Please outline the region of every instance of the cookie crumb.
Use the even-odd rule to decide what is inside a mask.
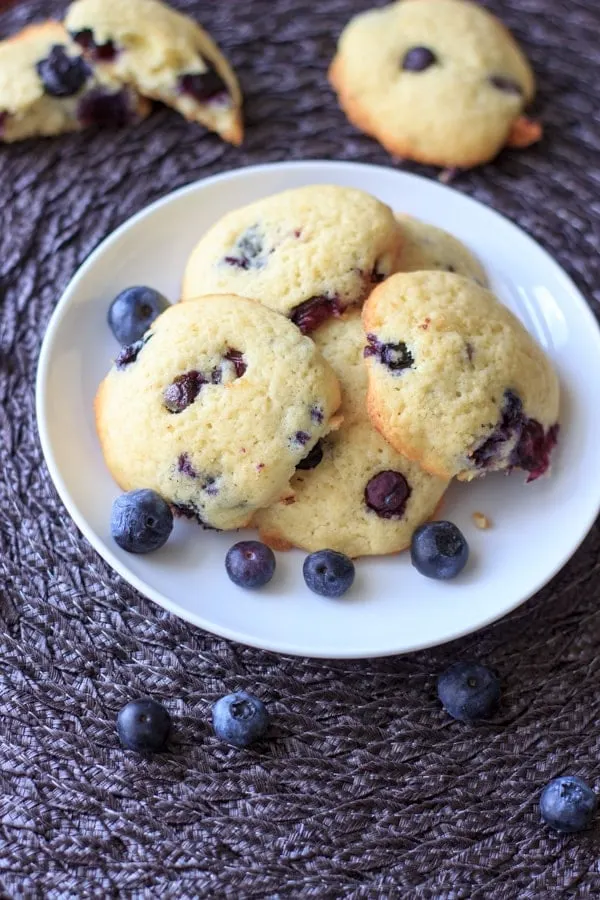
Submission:
[[[482,530],[486,530],[492,527],[491,520],[484,514],[480,512],[473,512],[472,517],[473,521],[477,528]]]
[[[451,167],[443,170],[439,173],[438,178],[439,181],[444,184],[448,184],[455,179],[458,174],[460,173],[460,169],[457,167]]]

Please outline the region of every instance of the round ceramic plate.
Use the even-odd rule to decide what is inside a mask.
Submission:
[[[121,576],[153,601],[194,624],[228,638],[270,650],[316,657],[364,657],[402,653],[447,641],[477,629],[509,612],[543,586],[567,562],[590,528],[600,507],[600,419],[597,414],[597,386],[600,382],[600,334],[582,295],[550,256],[519,228],[488,208],[441,184],[391,169],[335,162],[301,162],[244,169],[197,182],[160,200],[125,223],[97,248],[73,279],[51,319],[42,349],[37,380],[37,412],[40,436],[48,468],[65,506],[89,542]],[[344,599],[333,601],[313,595],[302,582],[302,552],[278,553],[276,575],[267,588],[253,593],[233,586],[223,569],[226,550],[240,535],[208,533],[193,523],[178,521],[168,545],[149,556],[128,555],[112,542],[109,529],[111,504],[119,492],[104,465],[94,428],[93,401],[95,392],[118,349],[106,323],[107,309],[116,292],[132,284],[150,284],[176,302],[186,258],[202,233],[225,212],[276,192],[315,183],[337,183],[367,190],[391,206],[451,231],[472,249],[487,269],[492,287],[552,356],[562,382],[561,436],[551,475],[525,487],[522,474],[492,475],[472,485],[451,485],[443,512],[464,531],[472,549],[468,567],[457,579],[446,584],[421,577],[411,566],[408,554],[359,560],[354,588]],[[494,524],[489,531],[476,530],[471,517],[476,510],[485,513]]]

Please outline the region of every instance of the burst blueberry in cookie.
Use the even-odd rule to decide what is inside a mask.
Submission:
[[[532,482],[549,470],[550,458],[558,439],[559,381],[546,354],[515,316],[490,292],[468,278],[448,272],[432,271],[395,274],[374,291],[362,310],[368,378],[368,407],[370,418],[382,435],[398,450],[435,475],[468,480],[492,471],[522,469]],[[410,352],[410,366],[397,369],[399,359],[405,363]],[[385,352],[389,346],[410,348],[403,351]]]
[[[77,0],[69,8],[65,20],[67,28],[87,59],[116,84],[134,85],[142,96],[161,101],[176,110],[189,120],[197,122],[234,144],[241,143],[243,135],[240,88],[233,70],[211,37],[191,18],[178,12],[160,0],[128,0],[127,4],[118,0]]]
[[[290,321],[254,301],[227,294],[171,305],[153,321],[143,340],[123,348],[114,366],[99,388],[95,406],[97,429],[107,466],[122,489],[149,488],[162,496],[177,512],[208,527],[225,530],[245,526],[257,510],[291,493],[289,484],[297,468],[335,424],[335,414],[341,398],[336,376],[312,341],[302,335]],[[320,421],[315,421],[313,410],[321,411]]]
[[[292,498],[284,497],[255,515],[254,520],[263,541],[277,550],[297,546],[312,552],[327,548],[353,557],[394,553],[408,547],[415,529],[435,513],[447,486],[447,481],[428,474],[389,445],[369,422],[366,407],[367,374],[363,358],[364,336],[358,311],[351,311],[340,319],[331,319],[313,333],[313,339],[338,376],[342,389],[341,426],[318,443],[299,464],[291,482]]]
[[[27,27],[12,37],[0,42],[0,141],[11,142],[37,136],[50,136],[91,126],[106,128],[120,127],[147,115],[150,107],[129,84],[117,85],[103,78],[91,62],[85,60],[60,22],[48,21]]]
[[[188,260],[182,291],[182,300],[192,299],[208,292],[233,292],[259,301],[290,318],[304,334],[313,333],[330,318],[340,318],[348,308],[362,304],[374,286],[397,269],[402,248],[402,231],[389,208],[375,198],[359,190],[329,185],[315,185],[277,194],[225,215],[202,237]]]
[[[506,28],[483,7],[468,0],[401,0],[388,6],[363,13],[352,19],[343,32],[328,75],[345,113],[357,127],[376,138],[394,155],[440,166],[466,168],[491,160],[506,145],[525,146],[541,137],[541,128],[521,115],[535,93],[534,76],[526,58]]]

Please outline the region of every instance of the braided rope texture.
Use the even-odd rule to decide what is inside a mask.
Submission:
[[[596,897],[600,893],[599,832],[562,839],[540,826],[536,800],[545,781],[562,772],[579,773],[600,789],[600,609],[600,536],[597,526],[552,584],[506,619],[478,634],[436,650],[385,660],[331,663],[280,657],[220,640],[178,620],[138,595],[104,564],[69,521],[44,467],[34,421],[34,379],[40,342],[56,301],[79,265],[107,234],[144,205],[195,179],[245,164],[288,159],[329,158],[391,163],[385,152],[346,122],[325,82],[325,70],[344,22],[366,5],[357,0],[248,0],[244,3],[181,0],[175,5],[198,16],[222,44],[238,71],[246,93],[247,139],[237,150],[161,109],[143,124],[116,134],[91,133],[0,148],[0,585],[0,887],[3,897],[48,900],[71,898],[409,898],[455,900]],[[557,257],[598,311],[600,299],[600,53],[598,0],[489,0],[526,46],[540,79],[537,109],[545,124],[545,141],[527,151],[504,153],[494,164],[457,177],[454,186],[514,219]],[[449,720],[435,700],[435,673],[460,656],[478,657],[500,670],[505,686],[503,704],[495,723],[474,729]],[[268,702],[276,718],[273,741],[256,751],[238,752],[216,742],[209,725],[210,706],[223,692],[252,689]],[[165,701],[177,724],[169,753],[147,761],[120,750],[114,727],[116,712],[129,698],[147,693]],[[22,0],[0,12],[1,36],[64,8],[55,0]]]

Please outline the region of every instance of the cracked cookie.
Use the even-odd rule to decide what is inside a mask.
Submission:
[[[12,142],[32,137],[57,135],[66,132],[79,130],[87,126],[110,127],[121,126],[145,116],[149,111],[149,104],[138,95],[134,88],[127,84],[120,86],[108,82],[81,56],[80,51],[59,22],[48,21],[27,27],[17,34],[0,43],[0,141]]]
[[[142,95],[162,102],[176,110],[188,120],[197,122],[234,144],[240,144],[243,138],[242,99],[238,81],[230,65],[210,36],[191,18],[176,11],[158,0],[129,0],[125,3],[114,0],[76,0],[68,10],[65,23],[73,39],[99,70],[118,83],[133,83]]]

